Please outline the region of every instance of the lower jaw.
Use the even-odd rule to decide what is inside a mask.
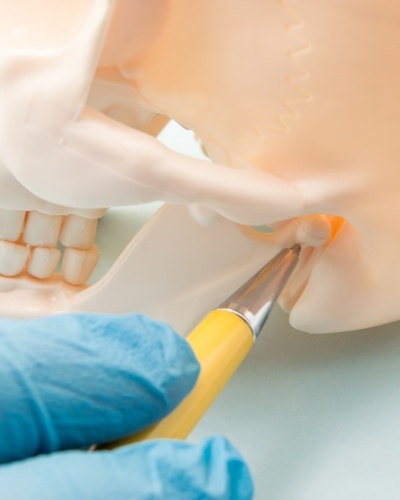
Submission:
[[[143,224],[159,208],[159,204],[152,207],[136,207],[135,216],[125,211],[111,210],[100,223],[97,239],[102,254],[99,266],[93,277],[91,286],[86,283],[71,285],[57,272],[45,279],[34,278],[25,270],[15,277],[0,277],[0,317],[32,317],[50,314],[87,310],[95,312],[120,313],[138,311],[169,322],[179,331],[185,332],[192,316],[194,321],[201,320],[193,313],[205,314],[204,308],[218,307],[218,292],[212,300],[205,296],[201,285],[212,286],[215,276],[201,277],[200,284],[189,276],[188,285],[172,285],[170,276],[189,274],[198,261],[198,253],[205,247],[209,253],[204,258],[205,274],[215,254],[210,245],[215,244],[215,236],[221,231],[217,228],[213,234],[203,227],[195,229],[195,236],[186,243],[185,262],[175,255],[182,245],[182,238],[186,237],[190,223],[192,228],[196,223],[183,213],[189,211],[184,207],[168,207],[164,215],[154,217],[157,223],[151,222],[123,253],[128,256],[129,264],[125,264],[121,258],[114,264],[115,260]],[[290,246],[303,238],[303,249],[299,268],[282,297],[282,306],[288,310],[292,308],[305,287],[314,262],[318,259],[331,231],[331,224],[329,220],[303,218],[300,225],[298,219],[290,222],[271,235],[249,234],[248,230],[225,220],[221,222],[222,227],[233,231],[232,236],[220,241],[228,250],[238,236],[248,243],[256,238],[260,259],[268,261],[268,252],[274,252],[285,246]],[[238,257],[239,261],[251,258],[252,246],[252,242]],[[112,282],[117,272],[124,275],[125,287],[118,288],[118,279]],[[177,318],[177,304],[187,305],[189,301],[194,303],[184,312],[181,307]],[[166,283],[170,284],[166,295],[158,294],[157,287],[165,288]],[[227,277],[223,294],[232,286],[232,277]],[[307,247],[307,242],[319,244],[320,248]],[[144,281],[139,279],[142,272],[141,267],[146,268]],[[221,256],[221,265],[226,259],[223,253],[218,252]],[[165,261],[159,268],[156,260]],[[201,238],[210,239],[199,245]],[[181,316],[185,316],[185,321],[181,321]],[[140,249],[141,242],[145,248]]]
[[[77,286],[68,284],[61,275],[55,274],[52,277],[45,280],[40,280],[31,276],[26,273],[22,273],[17,277],[10,278],[2,276],[0,279],[0,317],[17,318],[28,318],[58,313],[70,312],[70,300],[76,294],[86,289],[88,285]]]
[[[157,202],[143,207],[112,209],[100,220],[89,243],[87,241],[84,249],[70,247],[54,242],[50,248],[26,243],[22,224],[17,241],[5,241],[0,238],[0,317],[17,318],[27,318],[74,311],[74,305],[81,293],[89,289],[106,275],[126,246],[149,218],[162,204]],[[47,266],[43,273],[43,267],[32,266],[33,255],[39,251],[48,252],[58,251],[57,263],[50,272]],[[24,252],[25,256],[12,263],[13,255],[1,255],[2,248],[11,253]],[[92,243],[96,235],[96,246]],[[0,231],[1,229],[1,209],[0,211]],[[80,217],[81,222],[88,219]],[[13,250],[10,246],[19,247]],[[65,220],[69,216],[61,216]]]
[[[281,295],[279,303],[283,310],[290,313],[304,291],[313,268],[323,251],[323,247],[306,247],[308,248],[303,248],[300,254],[298,266]]]

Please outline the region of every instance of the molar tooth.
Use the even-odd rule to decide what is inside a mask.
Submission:
[[[56,247],[63,217],[59,215],[48,215],[37,211],[29,212],[23,236],[23,241],[29,245],[41,247]]]
[[[88,250],[83,250],[65,247],[62,269],[62,273],[64,280],[73,285],[84,285],[93,271],[99,259],[99,253],[96,246],[94,245]]]
[[[22,230],[26,212],[22,211],[0,209],[0,239],[14,242],[14,241],[18,240]]]
[[[0,274],[7,276],[15,276],[22,272],[29,256],[29,248],[18,244],[6,241],[0,241]]]
[[[51,248],[37,247],[32,251],[31,256],[27,270],[29,274],[37,278],[41,279],[45,279],[50,277],[54,273],[58,263],[60,255],[60,251],[55,248]]]
[[[72,247],[76,249],[87,250],[92,246],[96,233],[97,223],[97,219],[89,219],[73,214],[72,214],[64,218],[64,219],[59,239],[62,244],[67,247]]]

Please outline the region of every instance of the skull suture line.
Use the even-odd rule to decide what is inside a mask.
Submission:
[[[400,40],[400,6],[396,0],[335,2],[254,0],[239,2],[203,0],[117,0],[13,2],[12,6],[3,0],[0,4],[0,110],[1,205],[4,210],[37,211],[53,215],[78,214],[94,220],[104,207],[161,199],[171,202],[201,203],[232,220],[247,224],[271,224],[311,214],[329,214],[345,219],[308,271],[301,272],[282,297],[283,305],[291,309],[290,320],[294,327],[308,331],[330,331],[361,328],[399,319],[400,272],[395,265],[400,241],[400,218],[397,214],[400,184],[397,162],[400,147],[396,135],[400,117],[398,44]],[[162,147],[154,138],[140,131],[156,114],[167,114],[197,133],[215,164],[210,164],[180,156]],[[34,242],[44,253],[49,244]],[[81,251],[90,253],[88,242]],[[23,252],[18,244],[12,251]],[[66,238],[67,246],[75,244]]]

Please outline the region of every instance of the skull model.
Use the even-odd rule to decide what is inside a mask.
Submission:
[[[400,240],[400,176],[397,165],[400,149],[397,133],[400,120],[400,78],[398,48],[400,40],[400,3],[396,0],[358,0],[322,2],[315,0],[252,0],[248,1],[178,0],[45,0],[4,2],[0,1],[0,266],[5,291],[10,289],[18,274],[26,285],[39,278],[50,284],[59,255],[56,245],[58,238],[65,245],[62,287],[82,287],[98,258],[93,243],[96,221],[107,207],[145,202],[158,199],[173,203],[201,204],[236,224],[273,226],[277,230],[265,238],[272,247],[282,241],[282,234],[324,213],[332,227],[332,237],[318,249],[304,248],[300,270],[284,291],[281,303],[289,311],[292,326],[306,331],[323,332],[362,328],[400,319],[400,271],[396,263]],[[165,148],[145,130],[157,115],[167,115],[197,133],[213,163],[187,158]]]

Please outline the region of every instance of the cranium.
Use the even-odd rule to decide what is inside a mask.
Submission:
[[[396,134],[400,116],[398,52],[400,37],[400,6],[396,0],[357,0],[325,2],[314,0],[256,0],[231,2],[227,0],[72,0],[59,2],[15,0],[12,4],[0,1],[0,114],[1,206],[5,217],[18,219],[21,230],[24,211],[34,211],[32,229],[39,212],[57,217],[73,214],[68,220],[73,228],[83,223],[76,215],[95,220],[105,207],[145,202],[160,198],[171,203],[202,204],[236,224],[276,226],[276,232],[264,237],[269,245],[279,245],[285,232],[295,238],[292,228],[315,214],[328,214],[334,234],[319,250],[305,249],[301,268],[285,291],[281,304],[289,310],[292,326],[306,331],[323,332],[361,328],[399,319],[400,273],[396,265],[400,236],[400,219],[397,214],[400,186],[400,177],[396,170],[399,144]],[[164,148],[143,130],[155,116],[167,115],[197,133],[214,163],[187,158]],[[26,242],[39,248],[47,264],[53,259],[50,242],[25,238]],[[264,241],[252,233],[247,251],[260,246],[268,257]],[[88,238],[78,258],[94,260]],[[10,252],[24,259],[24,245],[18,244]],[[56,233],[61,219],[50,218]],[[4,239],[18,240],[19,230],[15,236],[4,233]]]

